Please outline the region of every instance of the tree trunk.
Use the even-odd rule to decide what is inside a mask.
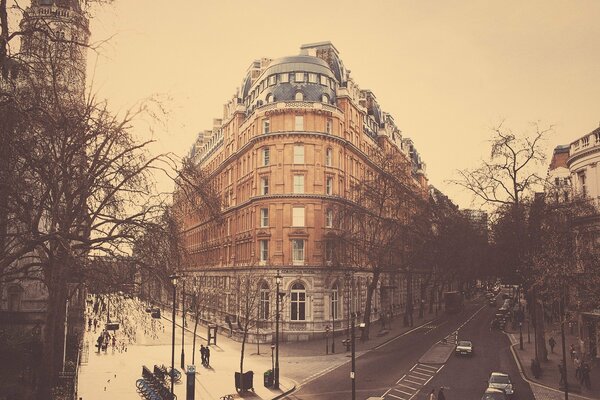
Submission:
[[[43,332],[44,339],[41,364],[42,364],[40,379],[39,394],[39,398],[44,399],[51,399],[51,390],[57,380],[57,376],[62,358],[63,342],[63,336],[65,312],[66,296],[66,284],[62,276],[62,266],[52,264],[48,286],[48,297],[46,313],[46,320]]]
[[[367,296],[365,305],[365,309],[363,322],[365,323],[365,327],[362,332],[361,336],[361,340],[364,341],[369,339],[370,320],[372,304],[373,295],[377,286],[380,276],[380,272],[376,270],[373,274],[373,278],[371,282],[367,288]]]
[[[245,346],[247,338],[247,326],[246,326],[243,333],[241,350],[240,355],[240,391],[242,394],[245,390],[244,383],[244,371],[243,367],[245,350]]]
[[[538,299],[534,299],[534,307],[536,327],[536,345],[538,349],[538,355],[542,361],[548,361],[544,327],[544,312],[542,303]]]
[[[195,365],[195,356],[196,342],[196,338],[198,323],[199,315],[199,311],[200,310],[196,309],[195,316],[195,322],[193,334],[193,341],[192,360],[192,365]]]

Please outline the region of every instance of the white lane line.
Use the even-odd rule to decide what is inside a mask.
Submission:
[[[436,367],[431,366],[427,364],[422,364],[422,363],[418,365],[421,367],[429,368],[435,371],[438,371],[438,368]]]
[[[412,390],[420,390],[417,388],[415,388],[411,386],[406,385],[402,383],[398,383],[399,386],[402,386],[408,388]]]
[[[419,376],[408,375],[409,378],[414,379],[418,379],[423,381],[427,380],[426,378],[418,377]]]
[[[431,322],[433,321],[428,321],[419,326],[416,327],[400,335],[395,337],[388,341],[383,343],[380,345],[374,348],[375,350],[387,345],[396,340],[413,332],[421,328]],[[434,321],[438,319],[437,317]]]
[[[407,392],[403,391],[395,388],[394,391],[396,391],[410,396],[411,395],[415,393]]]
[[[412,370],[411,373],[417,374],[428,377],[432,376],[431,374],[427,374],[422,372],[419,372],[419,371],[415,369],[416,370]]]
[[[416,385],[422,386],[422,383],[412,381],[408,379],[405,379],[406,382],[408,382],[412,383]]]
[[[390,393],[388,393],[388,396],[395,397],[393,398],[404,400],[408,400],[402,397],[400,397]]]
[[[396,384],[400,384],[398,383],[401,382],[406,376],[406,374],[405,374],[396,382]]]
[[[435,375],[436,371],[429,370],[420,368],[416,368],[413,372],[419,372],[424,373],[428,375]]]

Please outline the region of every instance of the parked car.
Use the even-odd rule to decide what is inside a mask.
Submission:
[[[499,372],[492,372],[488,381],[488,388],[498,389],[504,391],[505,394],[510,396],[510,395],[514,394],[514,390],[512,382],[509,375],[505,373]]]
[[[507,400],[507,397],[503,390],[492,388],[487,388],[482,397],[481,400]]]
[[[459,340],[455,349],[455,354],[460,355],[473,355],[474,350],[472,342],[467,340]]]

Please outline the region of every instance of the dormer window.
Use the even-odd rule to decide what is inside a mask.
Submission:
[[[328,104],[329,102],[329,96],[327,94],[323,94],[321,98],[321,101],[324,103]]]
[[[295,100],[298,101],[302,101],[304,100],[304,96],[302,92],[298,91],[299,92],[296,92],[295,96]]]
[[[296,72],[295,75],[295,82],[304,82],[304,72]]]
[[[266,103],[272,103],[274,101],[274,97],[271,93],[266,96]]]

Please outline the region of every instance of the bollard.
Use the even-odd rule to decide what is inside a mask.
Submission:
[[[195,378],[196,370],[194,365],[188,365],[186,373],[187,377],[186,392],[186,400],[194,400],[195,398]]]

